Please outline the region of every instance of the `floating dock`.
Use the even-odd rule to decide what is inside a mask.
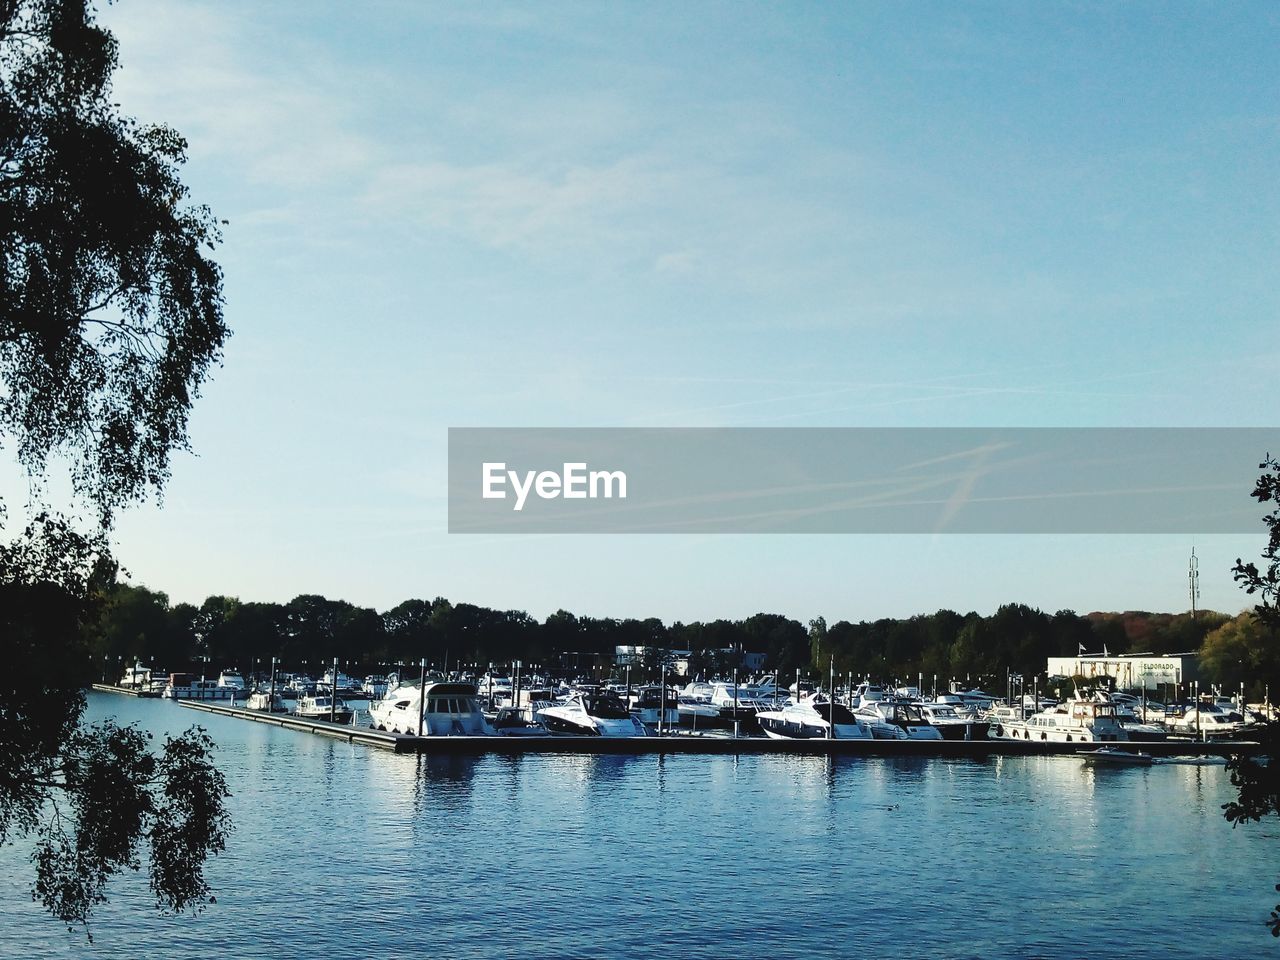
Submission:
[[[921,757],[962,758],[998,756],[1072,755],[1104,746],[1159,757],[1182,756],[1220,756],[1257,753],[1260,744],[1252,742],[1208,742],[1170,741],[1114,743],[1063,743],[1004,740],[953,741],[949,740],[780,740],[678,732],[652,737],[454,736],[417,737],[277,713],[268,713],[206,702],[178,700],[183,707],[314,734],[395,752],[437,755],[609,754],[622,755],[678,754]]]
[[[93,683],[91,688],[97,691],[115,693],[144,698],[159,698],[161,695],[158,691],[142,690],[104,683]]]

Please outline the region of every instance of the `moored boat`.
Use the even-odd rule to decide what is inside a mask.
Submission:
[[[601,693],[587,693],[579,691],[562,700],[546,705],[535,713],[535,718],[554,736],[635,737],[649,736],[649,732],[641,721],[632,715],[618,697]]]
[[[1066,702],[1022,720],[1010,719],[997,719],[991,723],[990,738],[1051,742],[1123,742],[1129,740],[1129,735],[1119,722],[1115,705],[1110,703],[1074,700]]]
[[[237,692],[232,688],[223,686],[212,680],[196,679],[192,674],[180,673],[169,674],[169,679],[161,694],[164,698],[171,699],[210,701],[232,700]]]
[[[256,691],[247,698],[245,709],[253,711],[276,713],[287,713],[288,709],[284,704],[282,698],[277,694],[273,695],[263,691]]]
[[[918,704],[884,700],[865,702],[854,714],[870,726],[874,738],[885,739],[942,740],[943,736],[939,729],[930,723]]]
[[[873,739],[873,734],[869,725],[857,717],[844,705],[820,697],[809,697],[798,702],[790,702],[776,709],[757,711],[756,719],[764,733],[771,739]]]
[[[299,698],[293,714],[300,718],[329,721],[342,724],[349,724],[355,712],[340,698],[333,698],[327,693],[319,693],[315,695],[304,695]]]
[[[375,729],[413,736],[483,736],[494,733],[480,709],[476,684],[467,682],[428,680],[422,690],[416,681],[402,684],[389,691],[382,700],[369,704],[370,725]]]

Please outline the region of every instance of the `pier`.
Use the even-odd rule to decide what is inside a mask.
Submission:
[[[617,755],[652,755],[675,754],[981,758],[993,756],[1021,756],[1074,755],[1104,746],[1157,757],[1188,756],[1224,756],[1255,753],[1261,748],[1258,743],[1242,741],[1223,742],[1171,741],[1104,743],[1090,742],[1073,743],[1000,740],[833,740],[821,739],[787,740],[674,732],[660,736],[638,737],[498,736],[410,736],[284,714],[262,712],[207,702],[178,700],[183,707],[333,738],[399,753],[438,755],[610,754]]]
[[[143,698],[160,698],[160,693],[135,688],[131,688],[105,683],[92,683],[92,689],[97,691],[114,693]]]

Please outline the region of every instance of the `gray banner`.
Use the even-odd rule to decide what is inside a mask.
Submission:
[[[449,531],[459,533],[1259,533],[1265,509],[1250,497],[1264,456],[1280,449],[1280,429],[1242,428],[919,428],[672,428],[507,429],[503,428],[453,428],[449,430]]]

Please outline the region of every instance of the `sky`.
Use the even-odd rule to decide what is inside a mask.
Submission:
[[[163,2],[122,0],[99,11],[122,45],[114,96],[127,114],[175,126],[191,143],[184,181],[227,224],[219,253],[233,338],[190,419],[194,455],[178,454],[163,502],[131,509],[117,521],[116,551],[135,581],[194,603],[213,593],[280,602],[310,592],[384,609],[410,597],[442,597],[506,609],[690,620],[770,613],[851,620],[1023,602],[1049,610],[1186,609],[1189,549],[1200,556],[1201,605],[1235,613],[1250,603],[1229,577],[1236,556],[1257,558],[1265,539],[1258,536],[472,536],[446,533],[446,430],[462,426],[1273,426],[1279,206],[1280,12],[1273,4],[941,3],[508,4]]]

